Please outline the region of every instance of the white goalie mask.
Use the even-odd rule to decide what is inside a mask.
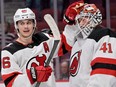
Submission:
[[[17,22],[21,20],[29,19],[33,19],[34,21],[34,29],[32,34],[33,34],[36,28],[36,20],[34,12],[30,9],[28,8],[24,8],[22,9],[18,9],[15,14],[14,17],[14,25],[17,32],[18,36],[20,36],[19,33],[17,25]],[[31,34],[31,36],[32,36],[32,35]]]
[[[102,21],[102,15],[99,9],[93,4],[86,4],[82,10],[82,11],[79,12],[81,13],[76,16],[76,24],[79,29],[78,35],[81,31],[81,33],[83,36],[83,38],[87,38],[90,34],[92,32],[93,28],[100,24]]]

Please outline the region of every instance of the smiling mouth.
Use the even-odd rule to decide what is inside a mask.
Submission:
[[[29,32],[29,30],[24,30],[26,31],[22,31],[25,32]]]

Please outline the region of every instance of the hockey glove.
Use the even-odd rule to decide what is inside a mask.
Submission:
[[[35,67],[31,67],[30,72],[31,75],[28,75],[31,82],[32,83],[36,81],[39,82],[43,82],[47,81],[52,72],[52,68],[50,66],[46,67],[42,66],[36,66],[38,67],[33,68]]]
[[[72,3],[66,10],[63,21],[65,23],[71,25],[75,24],[75,19],[76,15],[78,15],[83,7],[84,6],[84,2],[83,1],[79,1],[79,2]]]

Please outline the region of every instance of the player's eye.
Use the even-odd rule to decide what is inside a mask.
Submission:
[[[26,23],[28,24],[32,24],[33,22],[34,21],[30,20]]]

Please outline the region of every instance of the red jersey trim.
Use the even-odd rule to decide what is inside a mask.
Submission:
[[[72,47],[68,45],[67,40],[66,42],[66,38],[62,33],[62,40],[64,43],[67,50],[70,51]]]
[[[116,65],[116,59],[110,58],[99,57],[95,58],[91,63],[92,69],[91,75],[98,74],[102,74],[111,75],[116,77],[116,67],[115,69]]]
[[[61,56],[65,53],[62,52],[65,50],[70,51],[72,49],[71,45],[70,47],[66,41],[66,38],[62,33],[61,37],[61,41],[60,48],[58,54],[60,56]],[[63,49],[63,48],[63,43],[65,47],[65,49]]]
[[[116,77],[116,70],[103,69],[94,69],[96,70],[92,70],[91,75],[98,74],[102,74],[111,75]]]
[[[91,62],[91,66],[92,66],[96,63],[104,63],[111,64],[115,64],[116,66],[116,59],[110,58],[98,57],[97,57]]]
[[[2,78],[6,86],[7,87],[12,87],[12,85],[16,77],[20,74],[22,73],[17,72],[13,72],[13,73],[2,75]]]
[[[7,87],[12,87],[12,85],[15,79],[18,75],[17,75],[8,83]]]

